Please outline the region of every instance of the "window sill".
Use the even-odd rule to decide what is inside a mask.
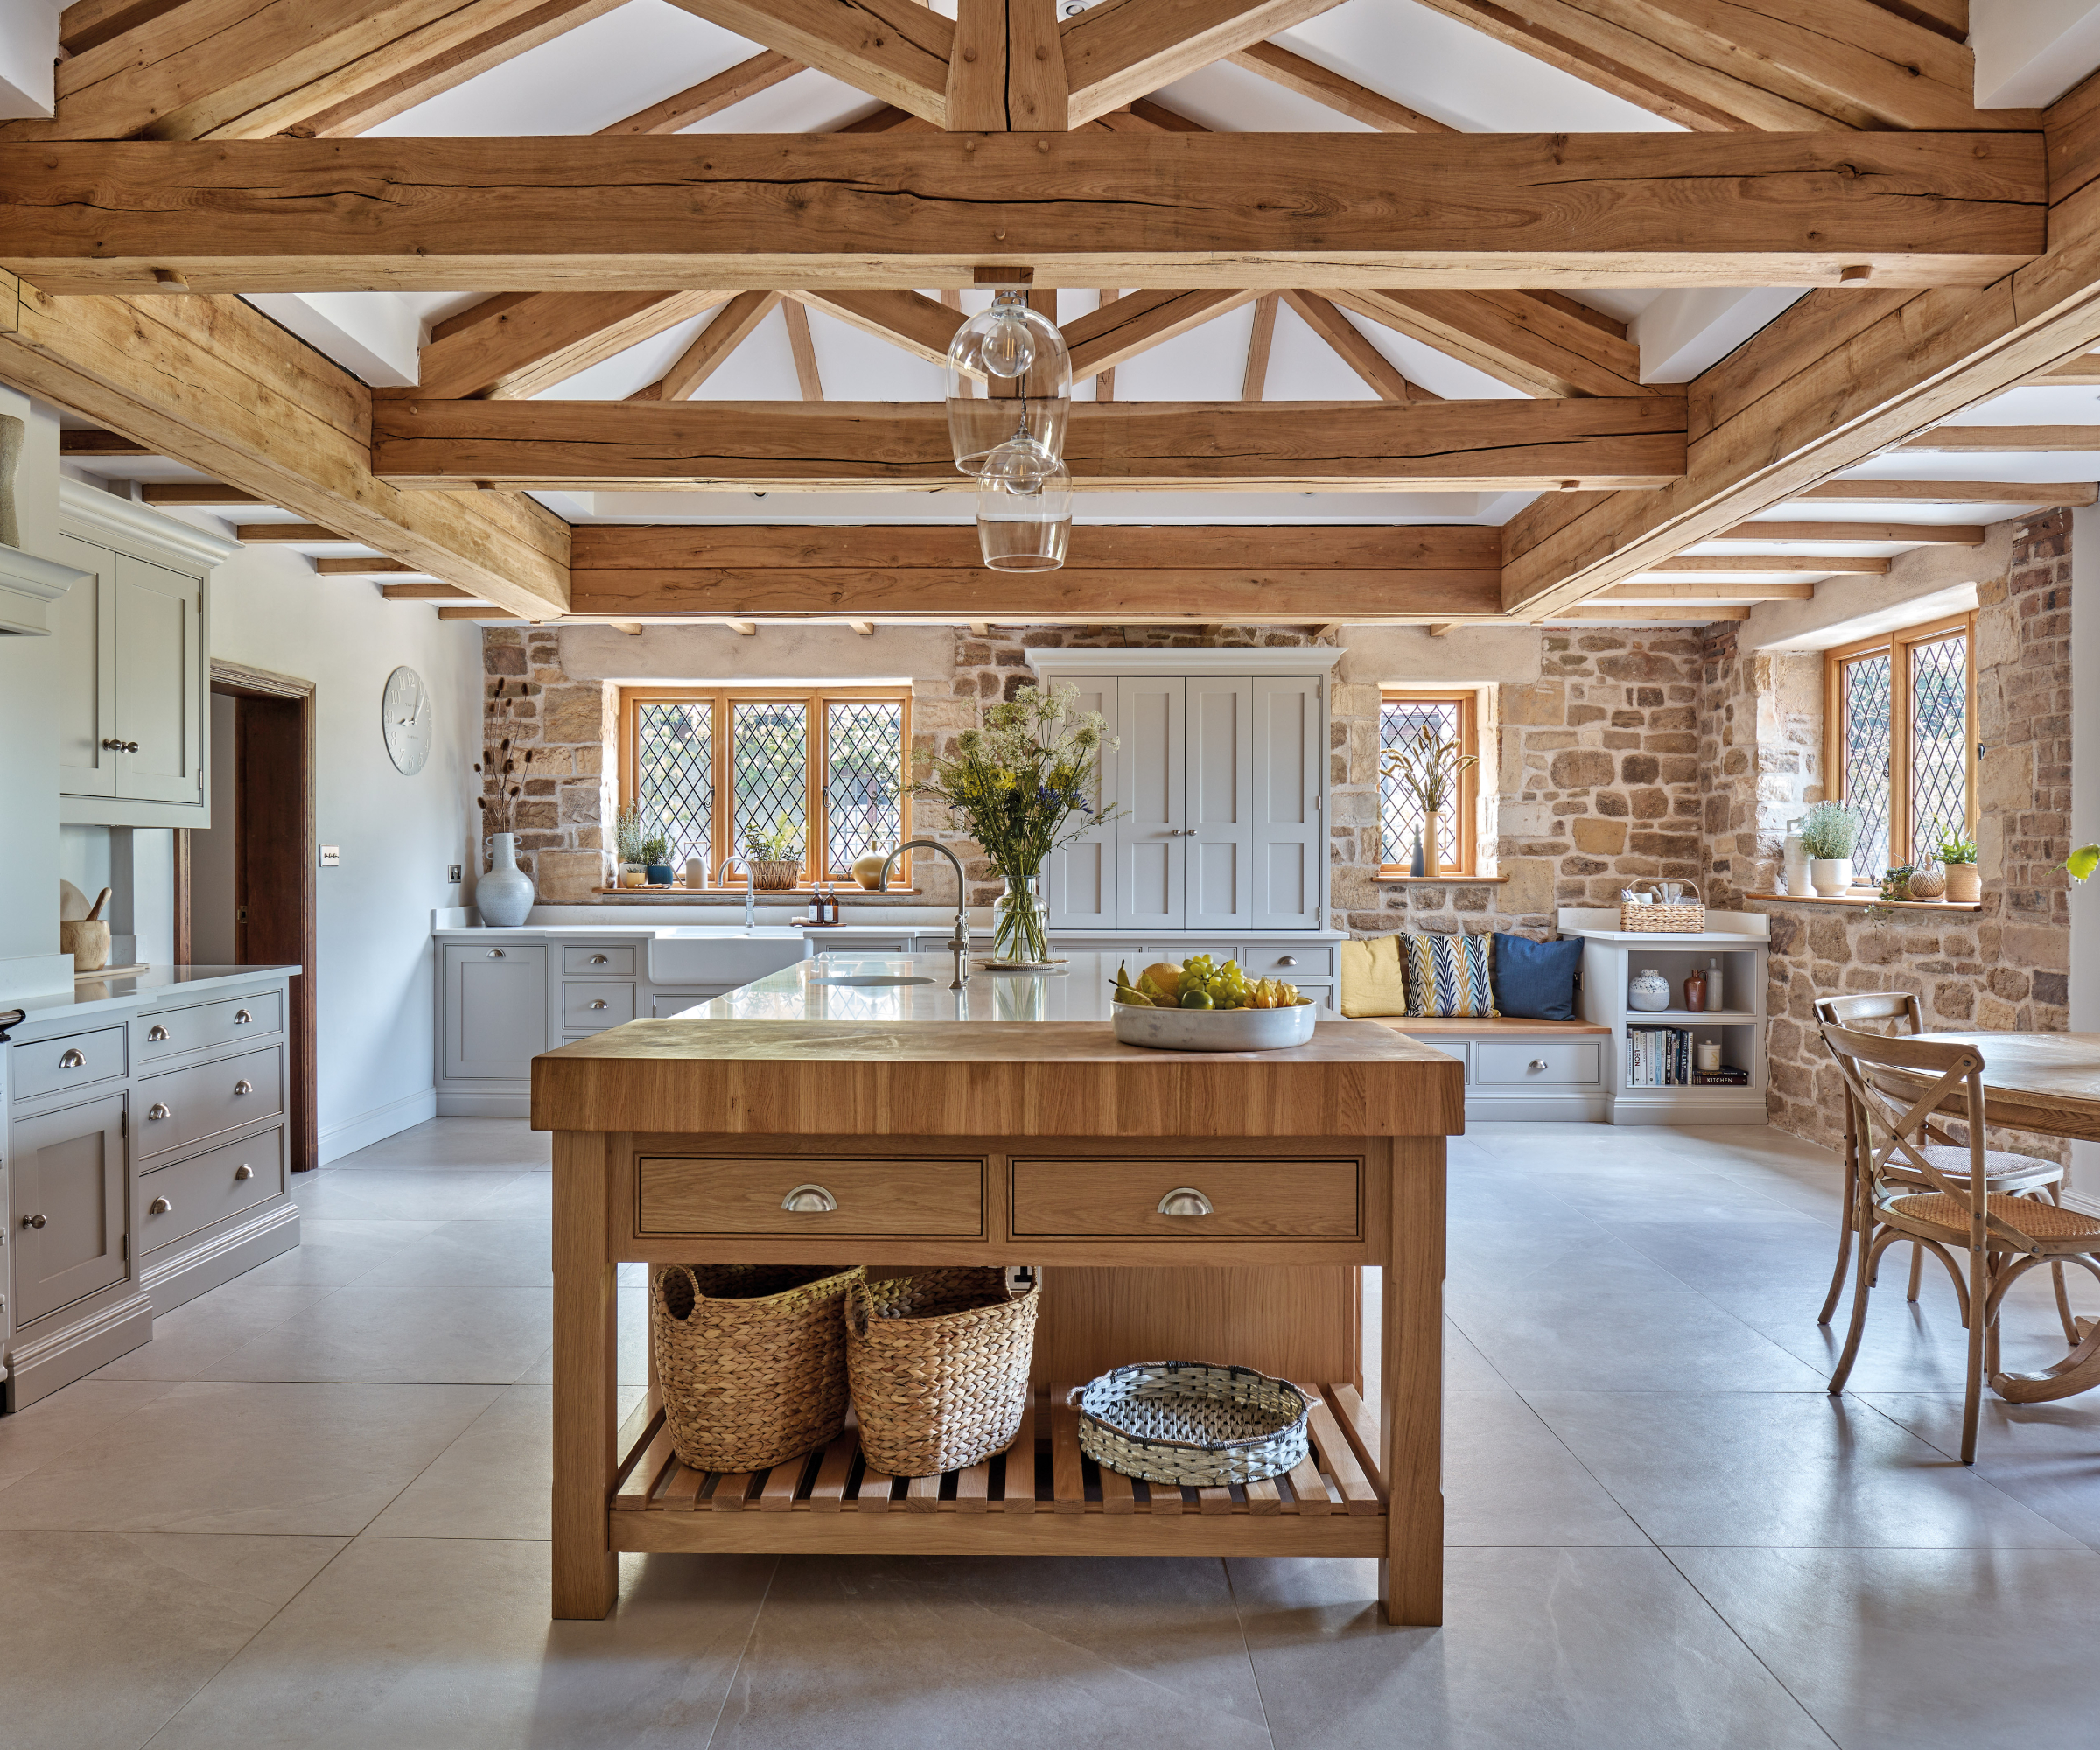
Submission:
[[[1755,892],[1745,895],[1746,902],[1858,908],[1878,907],[1891,910],[1938,913],[1981,913],[1982,902],[1966,903],[1941,900],[1885,900],[1872,895],[1830,897]]]
[[[1447,872],[1433,876],[1416,876],[1411,874],[1382,870],[1370,878],[1377,885],[1497,885],[1505,883],[1511,878],[1508,874],[1501,873],[1483,875]]]
[[[670,886],[595,887],[590,891],[599,900],[633,900],[743,906],[745,889],[690,889],[676,884]],[[914,900],[922,896],[925,890],[892,887],[879,891],[861,889],[857,884],[823,883],[844,901],[857,904]],[[785,903],[808,897],[816,889],[804,883],[791,889],[757,889],[757,902],[762,905]]]

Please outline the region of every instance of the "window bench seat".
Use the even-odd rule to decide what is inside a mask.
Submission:
[[[1379,1025],[1460,1058],[1466,1065],[1466,1105],[1468,1119],[1480,1121],[1605,1121],[1606,1115],[1605,1078],[1612,1028],[1600,1023],[1499,1018],[1392,1016],[1370,1018]]]

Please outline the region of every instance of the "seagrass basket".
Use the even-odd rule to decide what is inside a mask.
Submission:
[[[886,1281],[856,1280],[846,1298],[844,1319],[848,1369],[862,1450],[870,1466],[896,1476],[926,1476],[974,1465],[1012,1445],[1026,1406],[1038,1305],[1038,1272],[1029,1266],[939,1268]]]
[[[752,858],[748,864],[749,878],[754,888],[762,891],[789,891],[794,888],[802,871],[800,858]]]
[[[1619,928],[1621,932],[1661,933],[1700,933],[1705,929],[1706,909],[1702,900],[1689,904],[1665,905],[1658,897],[1648,904],[1620,902]],[[1696,897],[1697,885],[1688,882],[1684,885],[1692,887]],[[1634,884],[1636,888],[1651,885],[1642,882]]]
[[[829,1442],[844,1430],[848,1388],[841,1309],[850,1288],[862,1278],[862,1267],[670,1264],[652,1274],[650,1335],[658,1382],[675,1450],[680,1461],[695,1471],[738,1472],[762,1469]]]
[[[1077,1393],[1081,1452],[1111,1470],[1160,1484],[1209,1488],[1259,1480],[1290,1471],[1308,1456],[1308,1401],[1298,1387],[1246,1367],[1170,1361],[1125,1366],[1095,1378]]]

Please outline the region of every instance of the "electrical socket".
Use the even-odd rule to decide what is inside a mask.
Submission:
[[[463,879],[464,865],[459,864],[448,864],[448,880],[452,883],[460,883]]]

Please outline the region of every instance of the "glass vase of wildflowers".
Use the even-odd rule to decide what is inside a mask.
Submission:
[[[1116,746],[1100,713],[1074,710],[1077,687],[1066,685],[1045,689],[1028,688],[984,710],[983,728],[962,732],[948,753],[928,756],[922,775],[910,787],[914,794],[947,807],[956,825],[977,843],[1006,885],[995,907],[995,956],[1001,962],[1040,965],[1052,959],[1040,874],[1049,855],[1114,816],[1097,808],[1100,762],[1104,750]]]

